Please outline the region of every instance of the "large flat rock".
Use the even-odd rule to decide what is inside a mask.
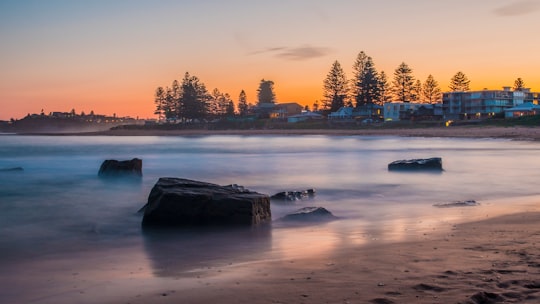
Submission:
[[[271,221],[270,200],[268,195],[247,190],[240,186],[235,185],[223,186],[210,183],[179,178],[164,177],[159,179],[150,192],[147,203],[144,207],[143,226],[183,226],[206,225],[256,225]]]

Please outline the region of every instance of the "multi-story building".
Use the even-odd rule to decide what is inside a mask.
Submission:
[[[505,87],[501,90],[489,90],[485,89],[480,91],[454,92],[447,92],[443,94],[443,108],[445,119],[461,119],[482,118],[498,116],[504,117],[505,110],[527,102],[538,104],[540,96],[539,92],[531,92],[529,88],[518,91],[512,91],[510,87]]]

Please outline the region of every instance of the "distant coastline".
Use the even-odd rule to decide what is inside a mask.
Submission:
[[[540,127],[534,127],[512,126],[508,127],[494,126],[455,126],[451,127],[399,128],[383,128],[379,129],[375,128],[349,129],[256,129],[242,130],[238,129],[224,130],[188,129],[165,130],[153,129],[113,129],[104,131],[88,132],[38,133],[18,133],[18,135],[81,136],[195,136],[218,135],[239,135],[243,136],[262,135],[280,135],[284,136],[293,135],[316,135],[339,136],[395,136],[418,137],[445,137],[468,138],[497,138],[517,140],[540,141]]]

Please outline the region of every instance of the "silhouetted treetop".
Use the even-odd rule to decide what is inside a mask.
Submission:
[[[258,93],[258,104],[275,103],[275,99],[276,99],[274,91],[274,82],[269,80],[266,80],[262,79],[259,85],[259,87],[257,91]]]
[[[325,110],[329,110],[333,112],[344,106],[346,101],[348,98],[348,82],[345,74],[339,62],[336,60],[333,64],[330,71],[328,73],[323,85],[323,92],[324,96],[323,105],[322,105]]]
[[[525,84],[522,78],[521,79],[520,77],[515,80],[513,90],[516,91],[523,91],[525,88]]]
[[[410,102],[415,99],[414,96],[414,88],[415,80],[413,75],[412,70],[407,64],[403,62],[395,69],[394,74],[394,78],[392,84],[392,89],[395,101],[406,102]]]
[[[471,89],[469,87],[470,81],[464,73],[460,71],[459,71],[451,78],[449,87],[451,91],[459,92],[463,92],[468,91]]]

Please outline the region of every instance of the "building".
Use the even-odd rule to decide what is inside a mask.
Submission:
[[[352,120],[354,117],[354,108],[350,107],[340,107],[336,112],[332,112],[328,115],[328,119],[331,120]]]
[[[505,118],[515,118],[525,116],[537,115],[540,114],[540,106],[536,105],[531,102],[525,102],[514,107],[507,109],[505,109]]]
[[[328,120],[339,120],[343,121],[352,120],[358,120],[367,119],[378,120],[382,118],[383,107],[379,105],[375,104],[365,105],[367,106],[353,107],[343,107],[339,108],[336,112],[333,112],[328,115]]]
[[[325,118],[323,115],[309,111],[304,111],[300,114],[294,115],[288,117],[287,120],[288,123],[293,123],[305,121],[314,120],[321,120]]]
[[[443,114],[443,108],[442,104],[411,103],[396,103],[390,102],[384,104],[384,121],[391,121],[410,120],[415,118],[421,120],[433,120],[442,118]]]
[[[280,103],[275,105],[272,109],[269,114],[269,117],[273,119],[287,119],[289,116],[301,114],[303,109],[303,108],[300,104],[292,102],[288,103]]]
[[[485,89],[480,91],[454,92],[449,92],[443,93],[443,110],[446,119],[477,119],[505,115],[505,110],[525,103],[538,104],[540,93],[534,92],[530,92],[530,89],[525,89],[518,91],[512,91],[510,87],[505,87],[501,90],[489,90]]]

